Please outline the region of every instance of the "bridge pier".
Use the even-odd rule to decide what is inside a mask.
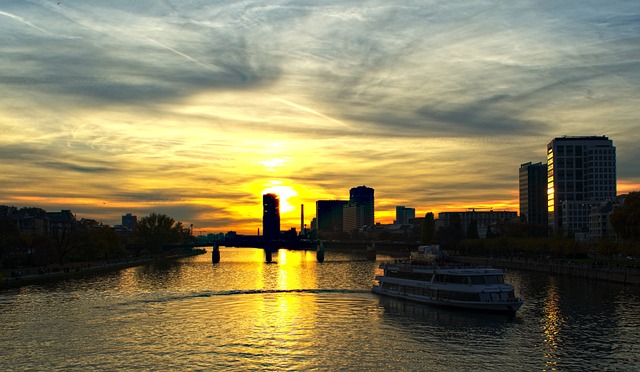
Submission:
[[[220,261],[220,253],[217,242],[216,244],[215,242],[212,249],[212,263],[219,263]]]
[[[266,263],[272,263],[272,251],[268,248],[266,248],[265,251],[265,257]]]
[[[318,263],[319,262],[323,262],[324,260],[324,247],[323,242],[324,241],[320,240],[316,248],[316,254]]]
[[[377,260],[376,259],[376,248],[375,241],[372,241],[371,245],[368,245],[367,248],[367,253],[366,255],[368,260],[373,261]]]

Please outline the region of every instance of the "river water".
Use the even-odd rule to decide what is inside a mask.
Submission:
[[[327,252],[323,263],[316,262],[315,252],[280,250],[271,264],[265,263],[264,254],[260,249],[222,248],[220,264],[212,264],[210,254],[134,268],[87,278],[66,280],[46,285],[34,285],[0,292],[0,371],[47,370],[201,370],[274,371],[335,370],[462,371],[495,370],[505,371],[528,370],[640,370],[640,288],[574,278],[549,277],[538,273],[510,271],[506,278],[526,300],[515,317],[434,308],[381,297],[369,292],[379,261],[391,258],[378,256],[378,262],[370,262],[348,253]]]

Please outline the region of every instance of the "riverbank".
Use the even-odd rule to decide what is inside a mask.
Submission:
[[[499,268],[543,272],[553,275],[566,275],[613,282],[632,285],[640,286],[640,269],[606,265],[598,265],[594,264],[590,265],[566,261],[562,261],[546,260],[542,261],[523,258],[504,258],[470,257],[467,256],[463,257],[455,257],[456,261]]]
[[[193,251],[162,257],[153,257],[149,256],[137,259],[133,259],[122,261],[87,262],[72,263],[61,265],[57,265],[46,268],[21,268],[3,272],[4,277],[0,282],[0,290],[22,287],[28,285],[43,284],[71,278],[75,278],[122,270],[131,267],[136,267],[155,262],[159,260],[174,260],[201,254],[205,253],[207,250],[193,250]]]

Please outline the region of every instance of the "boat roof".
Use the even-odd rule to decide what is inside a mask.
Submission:
[[[405,263],[387,263],[381,264],[381,268],[397,267],[399,271],[433,272],[440,274],[457,275],[503,275],[506,273],[502,269],[487,267],[477,267],[455,266],[412,265]]]

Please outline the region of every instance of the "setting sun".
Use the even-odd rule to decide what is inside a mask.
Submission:
[[[273,180],[268,183],[267,187],[263,190],[262,194],[273,193],[279,195],[280,205],[280,212],[285,213],[293,211],[295,208],[290,202],[290,200],[299,194],[294,190],[292,186],[284,185],[283,186],[282,181]]]

